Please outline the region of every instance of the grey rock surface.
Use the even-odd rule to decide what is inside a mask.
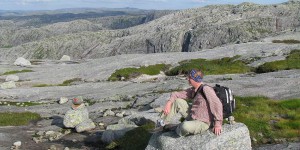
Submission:
[[[116,125],[111,125],[107,126],[106,130],[103,133],[101,139],[104,142],[109,143],[122,137],[126,134],[125,133],[137,127],[136,125],[130,124],[114,124]]]
[[[137,80],[129,81],[119,81],[113,82],[107,81],[110,75],[118,69],[130,67],[137,67],[162,63],[176,66],[180,61],[184,60],[201,58],[210,59],[215,59],[240,55],[240,59],[250,59],[258,57],[261,58],[248,65],[252,66],[256,66],[269,61],[282,60],[292,49],[300,49],[300,44],[294,44],[290,45],[284,44],[277,44],[268,42],[271,38],[265,41],[237,44],[218,47],[211,49],[204,49],[201,51],[183,53],[179,52],[148,54],[128,54],[96,59],[80,59],[66,62],[51,60],[30,60],[34,63],[30,66],[25,67],[15,66],[12,61],[5,61],[1,59],[0,64],[0,74],[2,74],[9,71],[28,69],[34,71],[15,74],[21,78],[17,83],[17,87],[13,89],[0,89],[0,102],[8,101],[15,102],[36,102],[41,104],[39,105],[22,107],[10,105],[10,106],[5,105],[1,106],[0,112],[22,112],[27,111],[39,113],[44,118],[52,118],[56,116],[62,117],[70,109],[71,101],[61,104],[57,103],[61,97],[72,98],[79,95],[83,96],[84,99],[89,101],[88,112],[92,121],[99,123],[104,123],[104,126],[118,123],[122,118],[114,116],[109,116],[103,117],[105,111],[109,109],[117,113],[127,110],[123,118],[128,120],[143,117],[154,122],[159,118],[159,113],[155,112],[151,107],[156,107],[163,106],[172,91],[183,89],[189,87],[185,78],[181,76],[160,76],[158,80],[149,79],[149,77],[142,77]],[[236,96],[266,96],[276,100],[294,98],[300,98],[300,69],[296,69],[260,74],[251,73],[243,74],[209,75],[204,77],[204,81],[210,85],[218,84],[225,85],[231,88]],[[25,140],[32,142],[32,132],[36,130],[48,131],[50,130],[57,131],[62,128],[62,122],[52,121],[39,122],[33,129],[27,129],[23,131],[21,128],[13,127],[6,129],[0,128],[2,138],[0,134],[0,146],[9,147],[14,142],[20,140],[16,136],[11,134],[21,130],[20,135]],[[86,136],[82,133],[75,137],[73,132],[67,139],[73,144],[72,139],[78,139],[83,141]],[[65,81],[72,79],[78,79],[67,86],[57,86]],[[46,149],[50,147],[46,142],[44,146],[32,144],[37,149]],[[274,37],[272,38],[285,39],[289,37],[299,36],[299,34],[295,33],[282,37]],[[0,75],[0,80],[0,84],[4,83],[6,76]],[[31,146],[21,140],[23,146],[30,149]],[[45,84],[49,86],[41,87],[35,86]],[[38,128],[40,122],[44,127]],[[8,145],[6,140],[11,141]],[[97,137],[102,137],[98,133]]]
[[[287,32],[298,32],[300,3],[299,1],[290,1],[285,3],[274,5],[261,5],[250,3],[243,3],[239,5],[216,5],[178,11],[164,16],[147,23],[130,28],[118,30],[100,30],[99,24],[94,24],[90,21],[86,20],[80,20],[64,23],[60,23],[32,30],[25,29],[26,32],[22,32],[11,39],[8,32],[3,31],[5,41],[4,46],[11,45],[14,47],[4,48],[0,48],[2,54],[0,60],[11,60],[21,56],[30,59],[59,59],[64,55],[68,55],[74,58],[99,58],[124,54],[140,54],[174,52],[185,52],[200,51],[204,49],[212,48],[229,44],[259,41],[263,38]],[[12,44],[14,40],[21,41],[20,44]],[[24,40],[20,39],[22,34],[26,35]],[[10,20],[4,24],[12,24]],[[73,24],[77,24],[73,29]],[[26,39],[36,39],[33,41]],[[12,29],[12,32],[16,30]]]
[[[156,149],[165,150],[170,150],[168,149],[177,150],[197,150],[201,149],[218,150],[229,150],[227,149],[236,150],[252,150],[250,137],[248,128],[244,124],[240,123],[238,123],[231,125],[227,124],[223,126],[223,133],[219,136],[214,135],[211,131],[204,132],[203,134],[192,135],[185,137],[180,137],[174,132],[158,132],[153,134],[145,150],[158,150]]]

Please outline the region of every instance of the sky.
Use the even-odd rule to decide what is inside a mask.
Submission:
[[[167,9],[186,9],[191,8],[202,7],[207,5],[224,4],[239,4],[243,2],[251,2],[259,4],[276,4],[286,2],[289,0],[0,0],[0,10],[52,10],[66,8],[104,8],[102,7],[109,8],[122,8],[127,7],[143,9],[154,9],[158,10]]]

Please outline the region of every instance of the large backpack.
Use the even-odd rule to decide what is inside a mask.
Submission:
[[[229,118],[227,117],[232,116],[232,114],[236,107],[235,103],[235,99],[232,92],[228,87],[219,85],[220,84],[216,84],[213,88],[217,96],[220,100],[223,106],[223,118]],[[209,86],[205,84],[200,86],[199,90],[200,92],[206,100],[207,100],[206,96],[203,91],[203,86]]]

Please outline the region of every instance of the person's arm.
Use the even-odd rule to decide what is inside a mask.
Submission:
[[[171,109],[172,103],[178,98],[186,99],[191,98],[192,98],[192,96],[194,93],[195,92],[193,88],[189,88],[183,91],[176,92],[172,92],[171,95],[164,108],[164,113],[165,115],[169,114],[169,113]]]
[[[221,102],[217,96],[215,92],[212,87],[205,86],[203,89],[203,91],[207,99],[208,104],[210,108],[212,115],[213,113],[214,119],[214,126],[213,130],[216,135],[220,135],[220,134],[222,130],[223,114],[223,107]]]

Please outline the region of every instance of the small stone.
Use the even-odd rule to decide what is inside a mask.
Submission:
[[[37,143],[41,142],[40,138],[36,137],[33,137],[33,141],[36,143]]]
[[[123,117],[125,113],[125,111],[120,112],[122,113],[117,113],[116,116],[119,117]]]
[[[68,102],[68,98],[66,97],[61,97],[59,101],[59,104],[63,104],[67,102]]]
[[[63,135],[64,133],[65,135],[71,133],[71,130],[69,129],[67,129],[63,131]]]
[[[14,81],[7,81],[9,82],[5,82],[1,84],[0,83],[0,87],[3,89],[9,89],[16,88],[16,85]]]
[[[65,147],[64,150],[71,150],[67,147]]]
[[[70,56],[66,55],[63,55],[60,60],[63,61],[70,61],[71,60]]]
[[[56,138],[50,137],[48,137],[50,138],[47,140],[52,141]]]
[[[57,150],[56,146],[55,145],[51,145],[49,149],[47,150]]]
[[[43,136],[45,132],[43,131],[38,131],[36,134],[36,135],[41,136]]]
[[[49,136],[54,135],[55,135],[55,132],[53,131],[49,131],[45,132],[45,135]]]
[[[15,141],[13,145],[16,147],[20,147],[21,145],[21,141],[17,141],[16,143]]]
[[[8,75],[5,80],[6,81],[15,81],[13,82],[19,81],[19,77],[15,75]]]

